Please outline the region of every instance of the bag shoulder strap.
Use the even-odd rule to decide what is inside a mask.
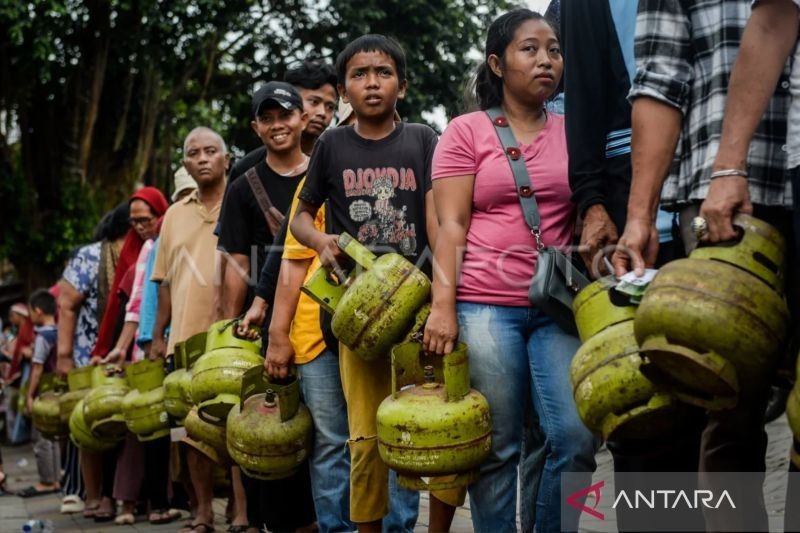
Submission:
[[[503,147],[511,168],[524,217],[536,239],[538,248],[541,248],[540,216],[531,181],[523,156],[513,133],[503,112],[500,107],[493,107],[485,110],[492,123]]]
[[[255,167],[252,167],[245,172],[245,177],[254,195],[259,206],[263,213],[269,225],[269,214],[270,208],[274,206],[266,190],[258,177]]]

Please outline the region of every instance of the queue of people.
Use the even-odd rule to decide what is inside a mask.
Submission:
[[[314,423],[313,449],[306,463],[290,477],[278,480],[255,479],[235,466],[229,469],[228,531],[412,531],[418,519],[419,493],[401,487],[378,453],[376,411],[393,386],[387,353],[365,360],[335,339],[329,314],[300,289],[319,266],[337,266],[344,258],[337,239],[345,231],[377,253],[398,252],[432,278],[432,303],[422,342],[427,353],[445,355],[460,341],[469,345],[471,385],[487,397],[493,426],[491,449],[474,484],[431,492],[429,531],[447,531],[468,494],[475,531],[516,531],[519,505],[523,531],[575,531],[580,510],[562,507],[562,473],[580,473],[589,482],[600,442],[581,422],[573,399],[568,367],[581,342],[529,300],[529,287],[542,246],[569,248],[578,241],[587,270],[600,276],[608,255],[618,276],[682,257],[698,244],[689,222],[699,214],[708,220],[709,232],[698,237],[713,243],[736,236],[730,221],[737,212],[751,212],[776,226],[787,237],[789,257],[797,253],[798,217],[791,209],[798,156],[792,133],[800,120],[790,89],[800,83],[800,66],[786,63],[797,42],[800,2],[756,1],[742,0],[717,0],[694,4],[665,0],[604,1],[565,1],[556,20],[519,7],[491,22],[466,114],[454,118],[440,137],[428,126],[402,121],[395,108],[411,84],[405,51],[389,37],[369,34],[352,40],[332,65],[311,60],[256,88],[248,119],[262,146],[233,165],[224,138],[201,124],[187,135],[171,201],[155,187],[142,187],[102,219],[93,242],[75,251],[54,291],[38,290],[10,313],[18,335],[8,354],[7,385],[24,388],[29,411],[43,374],[98,364],[171,360],[176,346],[215,322],[240,317],[240,335],[262,328],[266,373],[279,380],[295,372]],[[214,532],[215,465],[213,459],[177,434],[142,443],[130,433],[118,446],[102,454],[47,440],[33,431],[40,482],[22,492],[27,496],[62,490],[62,511],[121,525],[135,523],[140,506],[153,525],[191,516],[183,531]],[[733,410],[688,412],[683,429],[664,440],[630,438],[607,443],[617,472],[680,471],[764,471],[766,386],[748,394]],[[765,512],[695,519],[698,530],[767,529]],[[743,491],[754,509],[764,509],[760,486]],[[768,63],[756,52],[766,39],[776,48]],[[565,114],[553,112],[552,101],[564,88]],[[772,24],[781,31],[778,42],[762,34]],[[790,306],[797,306],[795,279],[790,275]],[[533,228],[526,201],[533,196],[536,214]],[[503,148],[509,132],[516,147]]]

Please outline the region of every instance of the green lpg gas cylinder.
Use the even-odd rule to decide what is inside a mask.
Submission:
[[[202,453],[217,464],[228,464],[230,460],[227,449],[226,436],[226,426],[213,424],[205,421],[199,416],[197,406],[191,408],[184,420],[184,425],[187,434],[181,442],[194,448]]]
[[[616,290],[617,280],[611,275],[590,284],[575,297],[573,308],[582,344],[571,362],[570,375],[577,410],[583,422],[590,430],[608,440],[618,440],[628,438],[648,438],[666,434],[679,423],[682,406],[671,394],[659,388],[642,374],[640,368],[643,362],[634,333],[634,317],[636,309],[627,295]]]
[[[339,246],[356,265],[349,273],[321,267],[304,286],[303,290],[333,314],[332,330],[337,339],[362,358],[369,360],[388,355],[392,345],[403,340],[414,327],[416,316],[429,299],[431,283],[427,276],[404,257],[396,253],[390,253],[377,257],[347,233],[342,233],[339,238]]]
[[[114,365],[102,365],[95,368],[95,385],[84,398],[84,421],[94,434],[103,437],[123,437],[126,427],[124,418],[122,414],[122,400],[129,390],[124,372],[121,367]]]
[[[741,389],[753,390],[762,387],[783,348],[787,333],[788,309],[781,290],[783,275],[783,239],[770,225],[746,215],[738,215],[734,222],[741,234],[740,241],[698,248],[686,259],[674,261],[661,268],[647,289],[635,316],[635,333],[643,354],[650,363],[642,369],[648,377],[667,386],[683,400],[708,409],[726,409],[735,406]]]
[[[67,384],[64,380],[51,373],[41,375],[38,390],[38,396],[33,402],[31,414],[33,425],[45,438],[54,439],[68,435],[69,431],[68,422],[62,420],[60,414],[60,399],[66,390]]]
[[[88,394],[92,386],[92,375],[95,367],[87,366],[80,368],[74,368],[68,373],[67,377],[68,391],[62,394],[59,400],[60,416],[63,423],[68,425],[73,410],[77,403]]]
[[[69,419],[70,437],[73,443],[80,449],[95,452],[102,452],[110,449],[117,445],[121,439],[109,437],[101,437],[92,433],[85,421],[83,416],[84,406],[82,398],[74,407]]]
[[[238,403],[242,376],[250,368],[263,366],[263,358],[260,354],[260,340],[254,341],[239,336],[237,332],[239,320],[215,322],[207,332],[206,353],[193,364],[191,383],[193,402],[198,405],[199,415],[208,422],[223,425],[231,408]]]
[[[295,375],[280,383],[271,381],[262,368],[253,368],[246,373],[242,380],[241,402],[231,409],[227,422],[227,448],[230,456],[248,476],[268,480],[280,479],[291,476],[308,456],[312,445],[312,419],[309,411],[300,401],[299,383]]]
[[[377,425],[379,453],[386,464],[398,473],[398,483],[404,487],[419,490],[435,490],[467,485],[477,479],[479,467],[491,450],[491,423],[488,401],[477,391],[470,388],[467,346],[460,342],[455,350],[444,357],[423,355],[421,344],[417,342],[406,342],[392,348],[392,388],[394,392],[381,403],[377,413]],[[426,482],[427,477],[435,478]]]

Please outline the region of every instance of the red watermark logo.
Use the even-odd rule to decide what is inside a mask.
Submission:
[[[580,490],[566,497],[566,503],[582,512],[584,512],[600,520],[604,520],[604,514],[596,510],[601,500],[601,490],[605,485],[605,481],[603,480]],[[589,495],[594,495],[594,505],[590,507],[584,504]]]

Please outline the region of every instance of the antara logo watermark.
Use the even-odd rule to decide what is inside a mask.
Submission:
[[[713,491],[697,489],[693,491],[660,489],[647,491],[635,490],[633,501],[625,490],[620,490],[612,506],[615,510],[622,500],[629,509],[655,508],[664,509],[675,509],[679,507],[690,509],[698,509],[702,507],[712,509],[724,508],[737,509],[729,493],[725,490],[717,497]]]
[[[605,481],[601,481],[574,493],[570,495],[566,498],[566,503],[573,507],[594,517],[600,520],[604,520],[604,514],[596,510],[600,503],[601,499],[601,490],[605,485]],[[583,498],[589,496],[590,494],[594,496],[594,507],[589,507],[579,501]]]
[[[662,489],[645,491],[641,490],[627,491],[622,489],[617,494],[611,508],[615,510],[621,506],[630,509],[717,509],[724,508],[737,509],[730,494],[726,489],[717,496],[713,491],[697,489],[688,491],[684,490]],[[587,514],[599,520],[604,520],[606,515],[598,510],[605,481],[600,481],[567,496],[566,503],[582,512]],[[593,505],[589,507],[587,500],[590,496],[594,498]]]

